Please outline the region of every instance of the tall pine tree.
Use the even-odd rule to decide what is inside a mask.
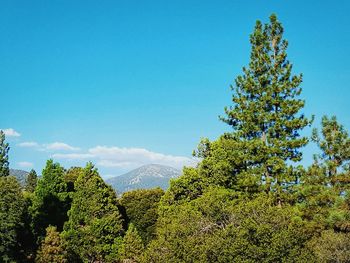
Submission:
[[[256,22],[254,31],[250,38],[251,48],[250,62],[248,66],[243,68],[243,75],[236,77],[235,86],[232,86],[233,94],[232,98],[233,106],[224,108],[227,116],[220,118],[233,128],[232,136],[238,143],[237,147],[242,151],[241,155],[244,161],[244,168],[241,172],[238,182],[242,188],[248,190],[257,183],[267,192],[274,191],[281,194],[283,188],[289,185],[292,180],[289,164],[289,161],[296,162],[301,160],[302,154],[299,149],[307,144],[308,138],[300,136],[300,131],[312,122],[299,112],[304,106],[304,101],[299,98],[301,91],[300,85],[302,81],[302,75],[292,75],[292,65],[287,59],[287,50],[288,42],[283,37],[284,30],[276,15],[270,15],[270,23],[263,25],[260,21]]]

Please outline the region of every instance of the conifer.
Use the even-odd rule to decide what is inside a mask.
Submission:
[[[66,252],[63,246],[63,243],[59,234],[57,231],[56,227],[50,226],[46,229],[46,236],[42,243],[37,255],[36,260],[37,263],[46,263],[50,262],[61,263],[65,263],[69,261],[67,261]]]
[[[121,243],[123,231],[122,226],[122,221],[117,204],[117,198],[113,189],[105,183],[98,173],[98,172],[90,162],[78,177],[75,183],[75,190],[72,203],[71,208],[68,212],[69,220],[65,223],[63,235],[67,243],[68,251],[69,255],[74,255],[84,262],[113,262],[117,256],[120,243]]]
[[[307,144],[308,139],[300,135],[300,131],[312,122],[300,112],[304,106],[304,101],[299,98],[302,90],[300,86],[302,79],[302,75],[292,75],[292,65],[287,58],[288,41],[283,38],[284,29],[274,13],[270,18],[270,23],[263,25],[260,21],[256,22],[254,31],[250,38],[251,47],[250,62],[248,66],[243,68],[243,74],[235,79],[235,86],[231,87],[233,91],[232,101],[234,105],[225,108],[226,116],[220,118],[232,127],[234,139],[238,142],[238,148],[243,150],[242,154],[245,165],[239,182],[244,189],[260,184],[266,192],[275,191],[279,192],[293,181],[288,164],[290,161],[297,162],[301,160],[302,154],[299,149]]]
[[[139,262],[144,249],[143,241],[139,235],[137,230],[132,223],[131,223],[123,239],[123,242],[119,253],[121,261],[124,262]]]
[[[64,179],[64,168],[57,163],[54,163],[53,160],[48,160],[42,174],[42,178],[39,180],[32,199],[32,206],[29,208],[33,222],[31,223],[36,237],[40,239],[45,236],[45,230],[49,225],[56,226],[59,231],[62,231],[63,225],[67,218],[67,212],[69,209],[71,200],[67,191],[67,185]]]

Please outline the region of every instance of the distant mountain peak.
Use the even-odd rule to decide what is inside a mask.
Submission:
[[[178,177],[182,172],[172,167],[158,164],[148,164],[135,169],[125,174],[111,178],[107,179],[106,182],[112,186],[118,193],[122,193],[130,190],[137,189],[145,189],[149,188],[160,187],[164,189],[168,188],[170,179]]]
[[[29,173],[29,172],[23,170],[15,169],[10,169],[10,176],[12,176],[16,177],[19,182],[23,187],[25,184],[26,179]]]
[[[175,178],[180,172],[180,171],[172,167],[163,165],[155,164],[148,164],[150,165],[145,165],[135,169],[128,173],[137,173],[143,176],[163,177],[165,177],[175,175]]]

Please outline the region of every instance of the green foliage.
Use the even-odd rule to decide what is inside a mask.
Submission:
[[[67,170],[64,176],[64,179],[68,186],[68,190],[69,192],[73,192],[74,190],[74,184],[75,182],[78,178],[80,174],[84,172],[84,169],[81,167],[71,167],[71,168]]]
[[[21,188],[16,178],[11,176],[6,177],[2,176],[0,178],[0,262],[12,262],[18,255],[19,248],[18,237],[18,233],[23,225],[24,199],[21,190]]]
[[[33,193],[27,191],[23,191],[24,202],[24,206],[22,218],[23,223],[19,229],[18,234],[17,243],[18,241],[19,247],[17,252],[18,258],[18,262],[33,262],[35,258],[36,251],[38,247],[38,245],[31,226],[32,222],[31,213],[30,215],[29,209],[32,205]]]
[[[144,249],[143,241],[139,235],[137,230],[132,223],[131,223],[123,239],[123,242],[120,248],[119,255],[120,258],[122,262],[140,262]]]
[[[37,175],[35,171],[35,170],[32,169],[29,173],[26,179],[25,186],[25,190],[28,192],[32,192],[30,193],[34,192],[35,188],[36,188],[38,179],[37,180]]]
[[[350,139],[348,133],[342,125],[338,123],[335,116],[329,118],[325,115],[322,119],[322,136],[319,135],[317,129],[314,129],[312,138],[314,142],[316,142],[321,150],[321,154],[315,156],[315,163],[319,160],[321,161],[326,174],[325,175],[327,179],[327,183],[334,185],[340,189],[340,191],[347,190],[346,186],[350,185]]]
[[[158,216],[157,210],[160,199],[164,194],[163,190],[159,188],[153,189],[141,189],[128,192],[124,193],[119,201],[126,211],[127,221],[133,224],[137,229],[143,241],[147,244],[150,240],[154,238],[155,232],[155,224],[157,220]]]
[[[145,262],[296,262],[311,258],[304,248],[305,243],[309,237],[308,233],[304,233],[301,219],[297,210],[290,206],[279,207],[274,205],[274,199],[264,193],[253,199],[242,199],[235,191],[217,188],[211,188],[200,197],[189,202],[170,206],[159,217],[157,232],[158,238],[152,241],[145,254]]]
[[[169,189],[162,200],[163,203],[172,204],[175,202],[181,202],[193,200],[202,195],[205,190],[210,186],[217,186],[232,189],[247,194],[252,194],[258,192],[260,184],[254,176],[245,171],[245,159],[248,158],[244,153],[245,143],[240,142],[231,134],[225,134],[217,140],[210,143],[208,139],[203,139],[194,155],[202,159],[197,168],[184,168],[182,176],[171,181]]]
[[[225,134],[219,137],[219,139],[206,145],[210,146],[206,150],[205,157],[198,167],[200,175],[205,178],[207,185],[214,185],[232,189],[250,194],[258,192],[261,184],[256,176],[246,170],[246,162],[250,157],[245,150],[248,146],[249,142],[240,141],[234,134]]]
[[[316,258],[317,262],[324,263],[343,263],[350,262],[350,233],[338,233],[331,230],[327,230],[322,232],[320,236],[314,238],[308,243],[308,247],[314,254]]]
[[[63,243],[59,234],[57,231],[56,227],[50,226],[46,229],[46,236],[42,243],[37,255],[36,260],[35,262],[40,263],[46,263],[51,262],[60,263],[64,263],[68,262],[66,252],[63,246]]]
[[[272,190],[280,194],[283,189],[290,184],[293,179],[290,175],[287,161],[297,162],[301,160],[302,155],[299,149],[307,144],[308,140],[306,137],[301,137],[299,133],[301,129],[310,124],[309,120],[299,113],[304,106],[304,101],[298,98],[301,92],[300,85],[302,81],[302,75],[292,75],[292,64],[288,61],[286,52],[288,43],[283,37],[284,29],[275,15],[270,15],[270,23],[264,25],[258,20],[250,38],[251,48],[251,53],[249,66],[243,68],[243,75],[237,77],[235,83],[232,96],[233,106],[224,109],[227,116],[220,118],[233,128],[233,137],[237,141],[240,154],[244,156],[244,165],[242,172],[249,177],[248,182],[244,182],[246,187],[256,187],[255,182],[263,181],[264,189],[268,192]]]
[[[305,246],[314,233],[318,233],[329,227],[346,222],[347,215],[333,192],[323,180],[323,171],[321,166],[313,166],[307,171],[300,167],[292,167],[291,163],[300,161],[302,157],[300,148],[307,144],[308,139],[299,135],[302,129],[312,123],[300,112],[304,106],[304,101],[300,100],[302,76],[292,76],[292,66],[287,59],[286,51],[288,43],[283,38],[283,29],[276,16],[272,15],[269,24],[263,25],[258,21],[251,37],[252,51],[249,67],[243,69],[244,74],[236,79],[236,84],[233,88],[233,106],[226,109],[227,117],[221,119],[233,127],[233,132],[222,135],[218,140],[211,142],[207,139],[203,139],[194,155],[202,159],[196,168],[185,168],[182,176],[172,181],[169,189],[161,200],[157,225],[157,239],[151,242],[145,254],[144,262],[313,262],[313,255]]]
[[[319,135],[316,129],[314,129],[312,139],[320,146],[321,153],[315,156],[314,162],[302,177],[298,189],[298,205],[303,213],[303,217],[313,225],[314,231],[319,232],[327,228],[336,229],[344,231],[350,231],[350,215],[344,197],[345,191],[349,189],[350,176],[348,168],[349,162],[350,140],[347,132],[342,125],[338,123],[335,117],[329,118],[324,116],[321,123],[322,129],[322,136]]]
[[[184,202],[192,200],[198,198],[208,186],[203,177],[199,175],[199,172],[197,168],[193,168],[185,167],[183,170],[183,174],[178,178],[170,180],[170,186],[163,197],[162,196],[161,203],[164,205],[169,205],[180,202]]]
[[[8,153],[10,148],[8,143],[5,143],[5,135],[3,131],[1,129],[0,132],[0,177],[9,175],[9,168]]]
[[[64,227],[63,235],[66,241],[69,253],[71,257],[75,257],[84,262],[113,262],[117,257],[118,248],[121,242],[123,233],[122,224],[122,220],[118,210],[116,194],[110,186],[106,185],[92,164],[88,164],[84,170],[79,176],[75,183],[75,191],[73,195],[73,200],[71,208],[68,213],[69,218]]]
[[[319,231],[323,230],[326,226],[326,219],[329,214],[329,210],[334,204],[337,198],[332,188],[328,187],[327,180],[324,170],[318,163],[313,163],[304,173],[301,177],[301,183],[296,187],[297,193],[297,205],[303,214],[303,218],[312,223],[313,225],[314,231]]]
[[[45,230],[49,225],[56,226],[59,231],[62,230],[64,222],[68,219],[67,214],[68,208],[69,210],[71,200],[67,191],[67,185],[64,179],[64,169],[58,163],[54,163],[53,160],[48,160],[45,168],[42,173],[42,177],[38,182],[38,184],[35,190],[30,211],[32,218],[32,225],[35,236],[40,239],[45,236]]]

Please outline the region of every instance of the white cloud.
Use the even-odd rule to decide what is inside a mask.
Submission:
[[[50,150],[57,150],[72,151],[76,151],[80,150],[80,148],[74,147],[62,142],[56,142],[52,143],[44,145],[45,149]]]
[[[2,130],[6,136],[11,137],[17,137],[21,136],[21,134],[13,129],[11,128],[7,128],[9,129],[2,129]]]
[[[147,164],[159,164],[171,166],[177,168],[181,168],[184,166],[193,166],[197,163],[197,159],[181,156],[176,156],[153,152],[146,149],[140,148],[125,148],[102,146],[95,146],[97,147],[90,148],[87,153],[75,154],[67,154],[59,153],[53,154],[53,158],[69,160],[91,160],[95,162],[98,166],[110,168],[135,168]]]
[[[23,162],[19,162],[17,163],[20,167],[25,168],[32,168],[33,167],[33,163],[25,161],[21,161]]]
[[[89,149],[89,153],[94,155],[99,160],[98,165],[106,167],[135,167],[151,163],[167,165],[179,168],[181,168],[184,166],[190,166],[196,163],[194,159],[182,156],[165,155],[165,154],[153,152],[146,149],[140,148],[124,148],[114,147],[100,146],[96,146],[96,147]]]
[[[80,150],[80,148],[71,146],[71,145],[61,142],[55,142],[47,144],[40,144],[34,141],[29,141],[25,142],[22,142],[17,144],[17,146],[22,147],[31,148],[35,148],[40,151],[76,151]]]
[[[21,147],[31,148],[35,148],[40,146],[39,145],[37,142],[29,141],[31,142],[26,142],[18,143],[17,145]]]
[[[60,159],[71,160],[86,160],[91,159],[95,156],[94,155],[87,153],[71,153],[67,154],[57,153],[52,155],[52,158]]]
[[[100,160],[102,161],[98,161],[97,164],[99,166],[111,168],[113,167],[116,168],[123,168],[133,166],[133,163],[131,162],[116,162],[109,160]]]

